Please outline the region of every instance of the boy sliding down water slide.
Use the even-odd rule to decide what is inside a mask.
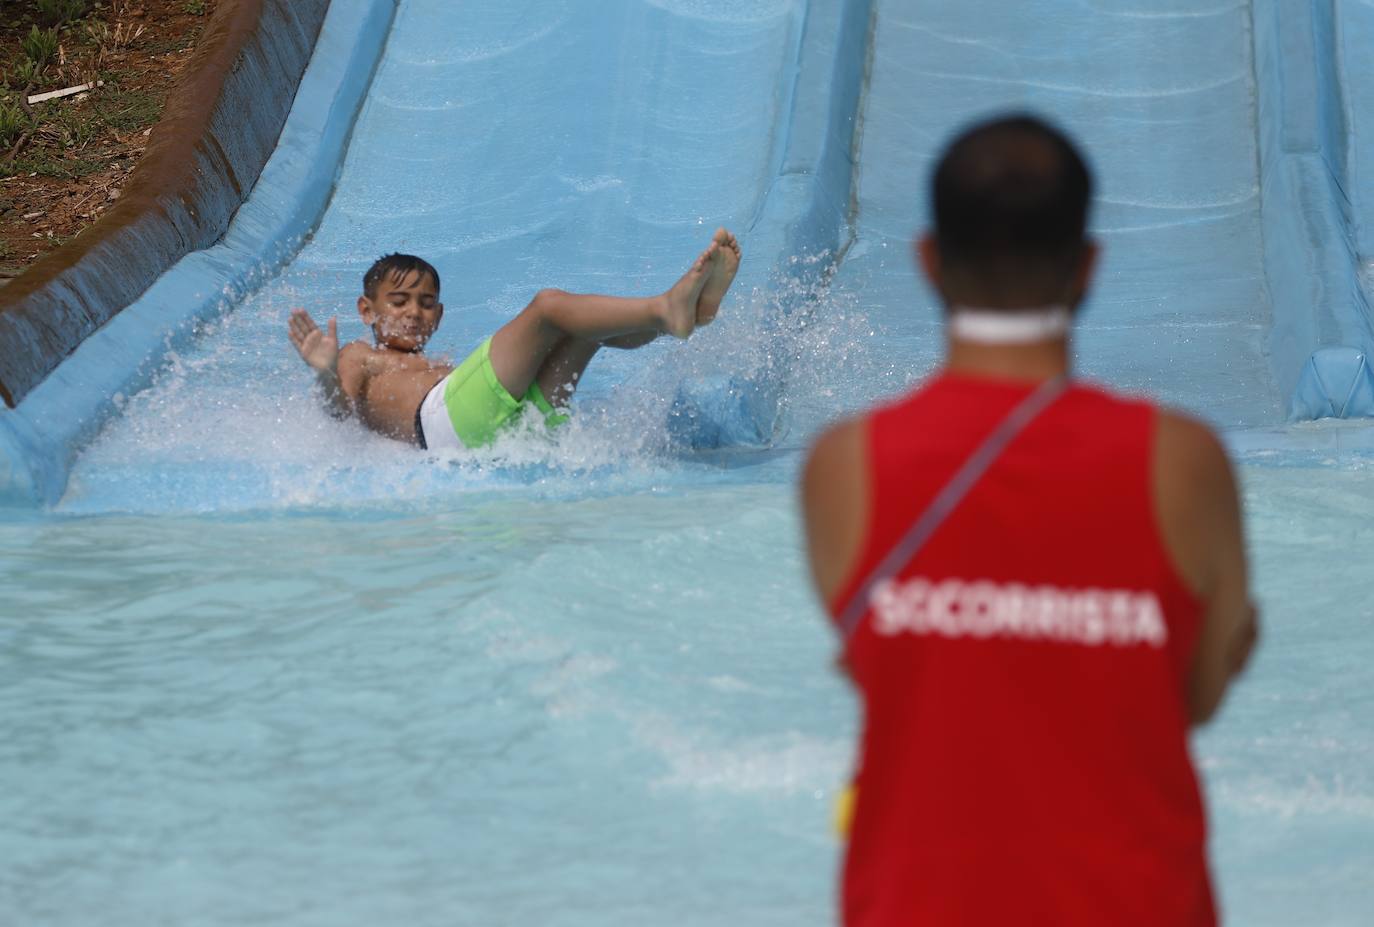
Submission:
[[[472,448],[491,443],[526,402],[540,411],[550,427],[567,419],[556,410],[566,406],[586,365],[601,347],[639,348],[665,333],[684,339],[714,318],[738,268],[741,252],[735,236],[722,228],[673,287],[658,296],[635,298],[573,294],[551,289],[541,290],[516,317],[500,328],[456,368],[427,358],[421,353],[443,318],[439,276],[432,266],[418,257],[395,254],[380,259],[368,270],[357,306],[362,319],[373,331],[375,347],[359,340],[339,349],[336,317],[323,332],[303,308],[292,311],[288,335],[304,361],[315,371],[329,411],[339,419],[356,413],[364,424],[383,435],[427,448]]]

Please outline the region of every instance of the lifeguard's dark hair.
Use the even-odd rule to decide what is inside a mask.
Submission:
[[[370,299],[375,298],[377,285],[385,280],[402,281],[412,274],[428,275],[434,280],[435,291],[439,291],[441,287],[439,274],[431,264],[417,256],[397,253],[392,253],[382,257],[373,264],[364,275],[363,287],[365,296]]]
[[[932,190],[935,236],[944,266],[965,277],[993,275],[1016,278],[1023,286],[1050,287],[1075,273],[1086,244],[1085,231],[1093,183],[1087,164],[1066,136],[1037,117],[1017,113],[976,124],[957,137],[946,150],[933,175]]]

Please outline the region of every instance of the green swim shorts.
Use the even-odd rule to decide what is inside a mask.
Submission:
[[[568,417],[553,407],[534,382],[519,400],[510,394],[497,378],[490,360],[491,339],[488,338],[426,396],[417,413],[417,435],[422,447],[434,449],[463,447],[474,448],[492,443],[502,429],[513,422],[518,411],[527,403],[533,405],[543,416],[547,427],[556,427],[567,421]]]

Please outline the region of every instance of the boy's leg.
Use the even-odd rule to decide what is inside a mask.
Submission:
[[[719,246],[714,240],[676,284],[666,292],[654,297],[632,298],[572,294],[557,290],[541,290],[522,312],[493,335],[490,350],[491,366],[499,382],[513,396],[523,396],[556,348],[566,339],[596,343],[622,336],[664,332],[687,338],[695,324],[698,298],[708,279]]]
[[[698,326],[710,324],[718,313],[721,304],[736,275],[741,259],[741,249],[736,237],[725,228],[719,228],[713,235],[713,242],[718,246],[717,255],[710,276],[699,297],[695,321]]]
[[[534,381],[549,403],[557,408],[568,404],[586,367],[601,346],[598,342],[571,338],[566,338],[555,346],[539,370]]]
[[[568,404],[586,368],[599,349],[605,347],[627,350],[640,348],[656,340],[662,334],[658,332],[647,332],[619,336],[599,342],[570,338],[561,341],[548,356],[534,380],[547,400],[554,406],[564,406]]]
[[[647,332],[620,336],[602,341],[600,346],[626,350],[630,350],[642,347],[656,340],[662,333],[654,332]]]

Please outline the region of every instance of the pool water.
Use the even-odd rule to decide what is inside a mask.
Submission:
[[[829,829],[830,804],[849,767],[856,703],[829,665],[834,645],[806,586],[791,484],[782,468],[754,483],[683,488],[642,486],[572,498],[475,493],[421,506],[294,510],[254,516],[114,515],[45,518],[0,526],[0,567],[25,611],[0,626],[0,697],[8,735],[0,743],[1,907],[15,923],[74,924],[824,924],[829,920],[838,847]],[[1374,545],[1374,468],[1353,465],[1323,469],[1249,467],[1243,473],[1266,637],[1251,671],[1196,748],[1211,806],[1215,871],[1229,923],[1358,925],[1374,906],[1374,696],[1367,685],[1374,609],[1363,574],[1331,569],[1343,551]]]

